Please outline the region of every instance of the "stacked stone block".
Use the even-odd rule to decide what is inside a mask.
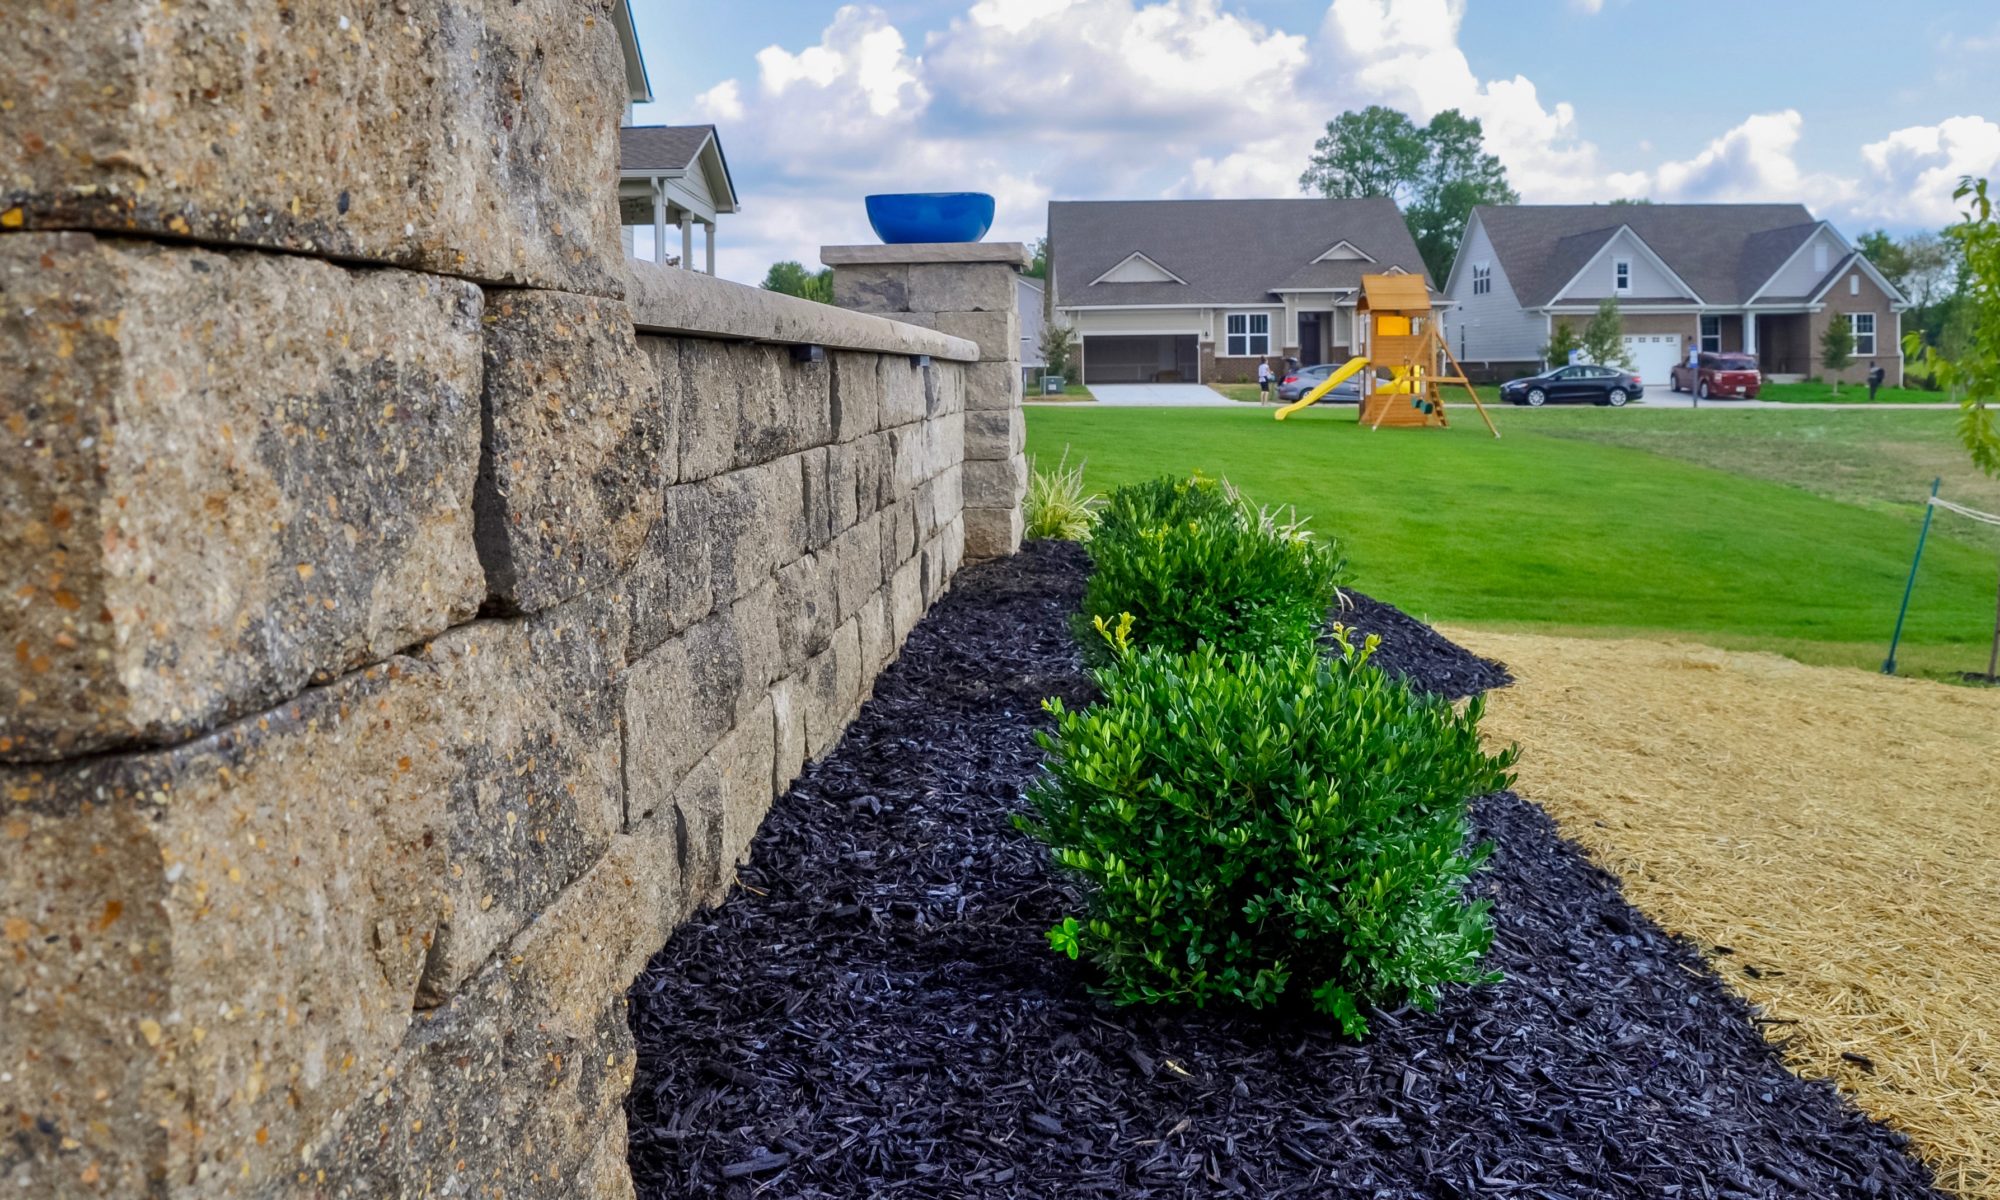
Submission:
[[[935,331],[880,322],[644,264],[620,266],[611,203],[622,74],[613,28],[598,0],[383,5],[348,15],[236,5],[29,2],[0,56],[0,416],[0,949],[0,1188],[22,1196],[628,1196],[622,1104],[635,1062],[623,991],[683,918],[723,895],[774,795],[830,746],[964,556],[968,380],[978,349]],[[806,326],[828,331],[820,354],[755,338]]]
[[[967,557],[977,560],[1016,553],[1022,538],[1022,504],[1028,482],[1022,390],[1020,332],[1016,276],[1031,260],[1021,243],[824,246],[821,260],[833,270],[834,303],[853,310],[883,315],[971,341],[979,347],[979,360],[965,375],[965,466],[963,476]]]

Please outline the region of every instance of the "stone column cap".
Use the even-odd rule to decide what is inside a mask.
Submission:
[[[1024,269],[1032,263],[1032,257],[1026,245],[1020,242],[926,243],[845,245],[823,246],[819,254],[824,266],[928,264],[972,264],[997,263]]]

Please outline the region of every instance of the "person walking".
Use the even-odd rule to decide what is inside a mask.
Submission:
[[[1689,373],[1689,392],[1692,406],[1698,408],[1700,392],[1700,351],[1699,342],[1693,338],[1689,338],[1688,343],[1686,362]]]
[[[1267,360],[1260,360],[1257,371],[1257,379],[1260,391],[1260,405],[1268,402],[1270,398],[1270,391],[1272,380],[1272,372]]]
[[[1871,361],[1870,368],[1866,377],[1870,403],[1874,402],[1878,391],[1886,378],[1886,371],[1876,362]]]

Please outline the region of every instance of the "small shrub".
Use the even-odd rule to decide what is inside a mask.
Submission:
[[[1466,902],[1462,885],[1484,860],[1488,847],[1468,848],[1467,799],[1508,786],[1512,754],[1486,755],[1478,741],[1479,699],[1460,712],[1443,700],[1414,693],[1366,662],[1375,642],[1357,650],[1341,638],[1338,655],[1324,660],[1309,649],[1271,656],[1227,656],[1206,645],[1187,655],[1130,649],[1128,621],[1110,630],[1114,664],[1095,673],[1104,698],[1080,713],[1050,699],[1056,730],[1039,735],[1049,757],[1019,825],[1050,844],[1055,861],[1087,882],[1088,910],[1049,931],[1051,946],[1100,970],[1102,992],[1119,1004],[1238,1002],[1258,1009],[1292,997],[1335,1019],[1350,1036],[1366,1033],[1365,1005],[1432,1007],[1440,984],[1492,980],[1478,965],[1491,940],[1487,900]]]
[[[1344,568],[1337,547],[1306,532],[1297,521],[1281,522],[1266,510],[1253,509],[1225,484],[1197,480],[1178,483],[1162,481],[1112,493],[1092,545],[1093,568],[1076,624],[1087,653],[1102,661],[1104,644],[1091,632],[1094,621],[1131,616],[1134,642],[1139,646],[1185,652],[1205,641],[1227,654],[1310,648],[1319,641]]]
[[[1197,475],[1187,478],[1164,476],[1114,489],[1105,502],[1100,517],[1100,538],[1115,538],[1164,525],[1177,525],[1208,517],[1241,513],[1243,506],[1240,497],[1223,482]]]
[[[1102,498],[1085,490],[1083,461],[1075,468],[1067,467],[1067,445],[1056,469],[1045,472],[1037,468],[1033,456],[1029,458],[1030,479],[1024,503],[1025,533],[1028,538],[1050,538],[1081,542],[1089,541],[1098,520],[1097,508],[1102,504]]]

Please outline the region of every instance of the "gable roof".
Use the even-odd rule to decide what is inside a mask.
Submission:
[[[1621,228],[1628,227],[1705,302],[1712,305],[1742,304],[1821,226],[1801,204],[1660,204],[1656,205],[1536,205],[1480,206],[1474,210],[1522,307],[1545,306]]]
[[[1358,288],[1361,275],[1399,266],[1416,275],[1424,275],[1422,259],[1394,202],[1386,197],[1348,200],[1309,199],[1052,202],[1049,206],[1049,234],[1056,304],[1066,306],[1275,304],[1277,290]],[[1094,283],[1134,253],[1142,254],[1186,283]],[[1376,259],[1313,261],[1343,240]]]
[[[629,101],[633,103],[646,103],[654,100],[629,0],[617,0],[613,10],[613,20],[620,44]]]
[[[619,128],[620,172],[625,175],[681,175],[694,170],[706,157],[709,187],[716,198],[718,212],[738,212],[738,198],[715,125],[705,124],[685,126],[628,126]]]

